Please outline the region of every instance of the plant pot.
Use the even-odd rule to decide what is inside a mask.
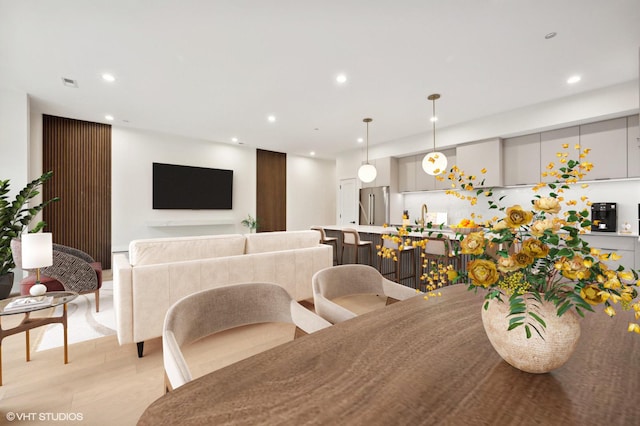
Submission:
[[[14,280],[14,274],[15,273],[11,272],[0,276],[0,299],[6,299],[10,295]]]
[[[543,327],[528,314],[524,322],[536,327],[540,334],[531,328],[531,337],[527,338],[523,325],[509,331],[509,302],[501,302],[496,299],[489,301],[488,310],[482,309],[482,321],[489,340],[496,351],[507,363],[520,370],[531,373],[546,373],[558,368],[565,364],[573,354],[580,335],[580,324],[578,316],[572,311],[568,311],[559,317],[555,305],[550,302],[538,302],[532,295],[524,295],[527,312],[533,312],[544,320],[547,327]]]

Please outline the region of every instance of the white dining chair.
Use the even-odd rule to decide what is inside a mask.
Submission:
[[[378,270],[371,266],[358,264],[350,264],[326,268],[316,272],[312,278],[314,304],[316,313],[330,322],[335,324],[355,317],[359,315],[385,306],[391,302],[406,299],[417,295],[416,290],[394,282],[383,277]]]
[[[183,346],[209,335],[245,325],[271,322],[292,323],[306,333],[311,333],[327,327],[331,324],[293,300],[284,288],[272,283],[246,283],[211,289],[192,294],[181,299],[171,306],[166,315],[163,328],[163,358],[165,374],[165,391],[172,390],[192,380],[192,376],[182,351]]]

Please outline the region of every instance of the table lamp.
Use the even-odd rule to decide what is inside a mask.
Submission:
[[[36,283],[30,289],[31,296],[40,296],[47,291],[46,286],[40,283],[40,268],[53,265],[52,233],[24,233],[21,238],[22,244],[22,265],[23,269],[36,269]]]

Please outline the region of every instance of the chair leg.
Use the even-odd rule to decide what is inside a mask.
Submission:
[[[99,312],[99,307],[100,293],[100,289],[97,289],[94,293],[95,297],[96,313]]]

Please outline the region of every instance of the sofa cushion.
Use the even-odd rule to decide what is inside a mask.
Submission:
[[[301,231],[289,231],[269,232],[246,235],[246,254],[250,254],[289,250],[316,247],[319,245],[320,237],[320,232],[313,230],[305,230]]]
[[[238,234],[199,236],[176,238],[162,238],[131,241],[129,248],[129,259],[132,266],[152,265],[156,264],[222,257],[240,255],[244,254],[245,246],[245,236]]]

